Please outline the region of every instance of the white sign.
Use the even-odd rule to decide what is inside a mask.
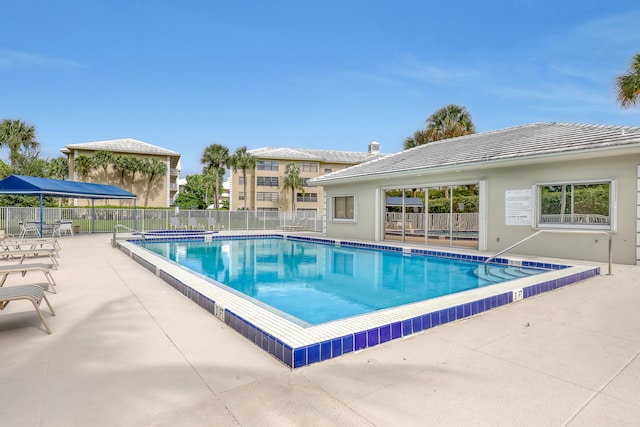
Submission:
[[[506,225],[532,225],[532,218],[533,214],[532,205],[532,189],[526,189],[524,190],[507,190],[506,193],[505,205],[506,221]]]

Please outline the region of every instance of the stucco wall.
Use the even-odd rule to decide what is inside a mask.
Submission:
[[[328,202],[336,195],[357,195],[357,221],[353,223],[338,223],[330,221],[330,212],[327,212],[327,237],[374,240],[376,228],[382,226],[375,222],[375,209],[382,211],[381,200],[376,201],[375,194],[382,188],[395,188],[453,184],[487,180],[487,232],[486,245],[488,251],[496,252],[538,231],[530,226],[507,226],[505,218],[505,191],[511,190],[531,189],[534,184],[557,182],[616,179],[615,195],[617,230],[612,233],[614,263],[636,264],[636,242],[638,218],[637,191],[638,181],[637,173],[640,162],[640,155],[632,155],[561,161],[545,160],[535,164],[491,168],[434,174],[422,172],[408,175],[404,177],[340,185],[325,185]],[[519,254],[599,261],[608,260],[608,241],[605,235],[576,234],[542,234],[513,250],[512,254]]]

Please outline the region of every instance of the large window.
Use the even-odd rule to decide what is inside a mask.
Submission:
[[[561,183],[545,184],[537,186],[539,208],[538,223],[540,227],[600,228],[607,229],[611,228],[612,208],[613,181],[602,181],[604,182]]]
[[[277,192],[257,192],[257,201],[270,201],[274,202],[279,200],[279,193]]]
[[[299,162],[298,165],[300,169],[300,172],[318,172],[318,163],[306,162]]]
[[[275,176],[274,177],[266,176],[258,176],[257,179],[257,185],[260,186],[271,186],[278,187],[279,183],[279,178]]]
[[[297,197],[296,201],[299,202],[317,202],[317,193],[297,193]]]
[[[272,171],[278,171],[279,169],[279,162],[277,161],[269,161],[259,160],[257,163],[257,170]]]
[[[355,220],[355,196],[339,196],[333,198],[333,220]]]

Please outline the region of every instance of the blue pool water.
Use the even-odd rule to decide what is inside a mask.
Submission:
[[[145,241],[145,248],[222,284],[232,290],[252,298],[260,303],[305,323],[313,325],[472,289],[545,271],[504,266],[491,266],[492,275],[479,277],[474,273],[479,263],[453,259],[411,255],[395,252],[356,248],[272,238],[253,239],[215,239],[211,241]]]

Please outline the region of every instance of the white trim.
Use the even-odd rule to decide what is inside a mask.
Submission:
[[[339,194],[331,197],[331,204],[330,209],[331,207],[330,214],[331,222],[338,223],[357,223],[357,199],[358,199],[356,194]],[[334,215],[335,199],[340,197],[352,197],[354,202],[353,213],[353,218],[335,218]]]
[[[534,218],[534,225],[535,229],[576,229],[603,230],[615,232],[617,229],[617,187],[615,178],[604,178],[602,179],[574,180],[566,180],[543,182],[535,182],[533,185],[535,201],[533,210]],[[541,193],[540,188],[546,186],[569,185],[600,184],[609,183],[609,224],[564,223],[540,223],[541,201]]]

